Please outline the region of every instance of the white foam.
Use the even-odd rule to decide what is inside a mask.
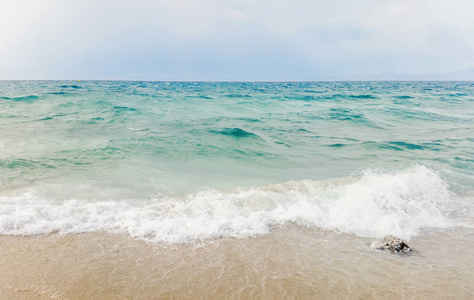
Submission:
[[[125,201],[86,202],[75,200],[69,200],[59,204],[36,197],[31,192],[18,197],[0,197],[0,234],[25,235],[44,234],[53,232],[74,233],[97,231],[128,232],[131,236],[153,242],[176,243],[191,242],[226,237],[242,238],[269,233],[272,226],[293,222],[303,226],[316,227],[350,233],[366,237],[380,237],[391,234],[406,239],[418,234],[421,228],[442,227],[453,225],[447,216],[447,207],[455,198],[437,172],[422,166],[416,166],[407,170],[395,173],[384,173],[367,171],[359,178],[352,177],[323,181],[304,180],[248,189],[238,189],[230,194],[212,190],[204,190],[181,199],[169,198],[154,199],[150,204],[133,205]]]

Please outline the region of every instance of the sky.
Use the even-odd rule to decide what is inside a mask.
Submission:
[[[325,0],[167,0],[0,0],[0,80],[29,79],[195,80],[315,80],[330,76],[375,74],[385,72],[410,73],[432,73],[460,70],[474,67],[474,1],[470,0]]]

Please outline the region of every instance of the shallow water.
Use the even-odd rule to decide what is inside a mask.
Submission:
[[[56,235],[30,237],[2,236],[0,240],[2,274],[0,276],[0,296],[18,299],[42,298],[47,299],[202,299],[304,299],[327,298],[374,299],[447,299],[470,299],[474,296],[472,271],[474,267],[471,248],[474,231],[432,231],[413,239],[410,244],[416,251],[405,255],[395,254],[370,249],[371,239],[290,225],[285,225],[260,238],[221,240],[218,244],[186,245],[163,247],[134,240],[129,237],[98,233],[60,236]]]

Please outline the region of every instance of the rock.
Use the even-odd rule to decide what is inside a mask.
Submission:
[[[371,244],[371,248],[379,250],[385,250],[387,249],[393,252],[409,252],[413,250],[402,240],[398,238],[392,236],[388,236],[383,239],[376,241]]]

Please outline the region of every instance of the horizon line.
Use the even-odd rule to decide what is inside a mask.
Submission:
[[[447,80],[439,79],[325,79],[303,80],[291,80],[293,79],[285,80],[189,80],[173,79],[169,80],[157,79],[0,79],[0,82],[11,81],[73,81],[77,82],[88,81],[102,81],[131,82],[237,82],[245,83],[252,82],[474,82],[474,79],[445,79]]]

